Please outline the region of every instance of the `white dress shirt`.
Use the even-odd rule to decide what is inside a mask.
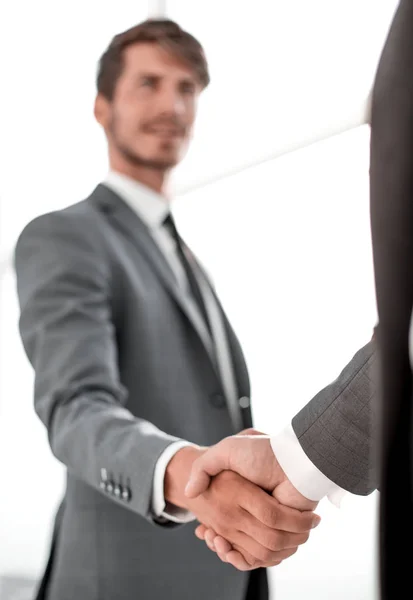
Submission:
[[[305,497],[311,500],[318,501],[327,496],[334,505],[339,507],[342,499],[346,491],[333,482],[322,473],[312,462],[305,453],[297,438],[291,424],[277,435],[270,439],[271,445],[278,462],[295,488]]]
[[[138,215],[148,227],[153,237],[169,263],[182,289],[191,298],[191,293],[185,272],[177,252],[175,243],[167,229],[163,225],[164,220],[170,210],[169,201],[159,194],[135,180],[114,171],[110,171],[103,183],[121,197]],[[291,426],[289,426],[271,439],[271,444],[278,461],[289,479],[301,494],[312,500],[320,500],[327,495],[337,506],[344,491],[322,474],[310,460],[304,452]],[[171,444],[160,457],[156,465],[153,482],[152,509],[154,516],[179,523],[183,523],[195,520],[195,515],[172,505],[166,505],[164,494],[164,479],[166,468],[173,456],[183,447],[195,445],[183,440]]]

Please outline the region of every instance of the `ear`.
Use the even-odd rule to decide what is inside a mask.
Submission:
[[[94,105],[94,115],[97,121],[102,127],[105,130],[109,119],[109,101],[100,94],[99,93],[96,97]]]

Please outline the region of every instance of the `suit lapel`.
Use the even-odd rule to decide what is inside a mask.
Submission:
[[[149,262],[170,296],[174,299],[178,307],[191,324],[197,333],[204,347],[218,377],[225,389],[226,395],[231,394],[235,395],[237,401],[239,395],[248,396],[250,392],[248,372],[241,348],[211,284],[208,277],[191,251],[187,248],[190,260],[194,261],[196,266],[195,272],[206,301],[208,314],[212,321],[215,335],[227,344],[227,357],[223,359],[229,361],[235,380],[232,392],[228,388],[223,381],[224,372],[220,347],[216,347],[201,316],[186,299],[180,288],[171,268],[147,227],[135,212],[113,191],[104,185],[100,184],[96,188],[89,199],[100,212],[104,213],[113,226],[123,234],[135,247],[138,252]],[[249,409],[243,409],[244,427],[249,427],[251,418]],[[240,429],[233,405],[231,411],[236,432]]]
[[[173,272],[157,244],[154,240],[147,227],[135,212],[113,191],[103,185],[98,185],[90,198],[97,208],[106,215],[113,225],[126,236],[151,265],[165,288],[197,332],[216,370],[215,354],[211,338],[202,318],[183,295]]]

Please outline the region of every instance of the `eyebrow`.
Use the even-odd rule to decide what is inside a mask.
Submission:
[[[142,72],[136,76],[136,81],[138,81],[144,78],[159,80],[163,79],[166,76],[155,72]],[[194,77],[186,76],[188,77],[184,77],[179,80],[179,84],[189,84],[195,86],[197,82],[197,81]]]

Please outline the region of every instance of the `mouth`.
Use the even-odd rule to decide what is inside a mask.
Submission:
[[[158,126],[160,127],[155,127],[148,130],[148,133],[155,135],[162,138],[171,139],[183,138],[183,132],[175,128],[168,127],[162,126]]]

